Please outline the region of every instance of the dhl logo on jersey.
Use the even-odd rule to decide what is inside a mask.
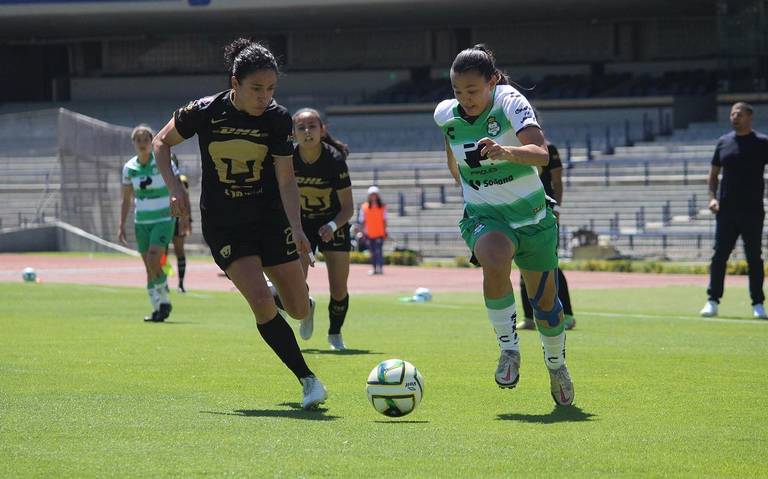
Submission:
[[[315,177],[296,177],[297,183],[297,184],[302,185],[320,185],[324,183],[324,179],[323,178]]]
[[[212,133],[217,134],[227,135],[244,136],[248,136],[256,138],[264,138],[269,136],[267,132],[262,132],[257,129],[247,129],[228,127],[221,127],[218,129],[213,131]]]

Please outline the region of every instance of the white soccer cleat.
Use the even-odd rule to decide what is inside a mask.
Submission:
[[[309,312],[307,316],[302,321],[299,329],[300,335],[303,340],[307,340],[310,339],[313,333],[313,326],[314,316],[316,304],[315,300],[311,297],[309,297],[310,304],[309,308]]]
[[[326,389],[319,379],[314,376],[308,376],[300,380],[303,388],[303,393],[302,408],[305,410],[313,409],[322,403],[327,399],[327,391]]]
[[[514,388],[517,384],[519,380],[519,371],[521,359],[519,351],[506,350],[502,350],[500,356],[497,368],[495,372],[495,381],[500,388]]]
[[[768,319],[768,315],[767,315],[763,304],[762,303],[758,303],[758,304],[753,305],[753,317],[756,319]]]
[[[717,316],[718,312],[718,303],[712,300],[708,300],[700,312],[700,315],[704,317],[713,317]]]
[[[552,397],[558,406],[571,406],[574,398],[574,389],[572,381],[565,365],[562,365],[560,368],[552,370],[553,369],[548,369],[550,377],[551,393]]]
[[[342,351],[347,349],[344,343],[341,332],[340,334],[328,334],[328,341],[331,350]]]

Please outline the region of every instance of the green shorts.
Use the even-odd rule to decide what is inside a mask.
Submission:
[[[135,224],[135,234],[139,253],[145,253],[153,245],[159,246],[165,250],[173,237],[175,223],[172,218],[171,220],[156,223],[146,224]]]
[[[508,237],[515,246],[514,262],[521,269],[540,272],[558,269],[557,247],[558,237],[557,219],[548,208],[546,216],[537,224],[514,229],[507,224],[495,218],[465,217],[459,223],[462,237],[472,252],[478,239],[483,235],[491,231],[498,231]]]

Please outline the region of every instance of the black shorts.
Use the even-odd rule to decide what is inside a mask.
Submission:
[[[287,221],[268,219],[246,223],[227,225],[208,223],[203,219],[202,224],[203,236],[210,249],[216,264],[224,271],[237,259],[249,256],[259,256],[263,266],[269,267],[297,260],[299,256],[293,240],[292,230]]]
[[[302,228],[310,243],[312,252],[316,252],[318,248],[321,252],[328,251],[334,251],[347,252],[351,251],[351,246],[350,225],[346,223],[338,228],[334,233],[330,242],[324,242],[318,234],[318,230],[329,221],[323,221],[302,219]]]

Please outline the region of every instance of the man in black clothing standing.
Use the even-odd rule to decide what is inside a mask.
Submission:
[[[709,298],[701,312],[702,317],[716,317],[719,301],[723,294],[727,260],[734,248],[738,237],[742,236],[749,275],[749,287],[753,310],[753,318],[768,319],[763,305],[765,298],[763,291],[764,275],[761,244],[764,216],[763,198],[764,194],[764,171],[768,158],[768,137],[752,131],[753,109],[748,103],[738,102],[731,108],[730,119],[734,131],[721,137],[718,141],[709,173],[709,209],[716,214],[716,227],[714,251],[710,268],[710,281],[707,293]],[[722,183],[717,179],[722,169]]]

